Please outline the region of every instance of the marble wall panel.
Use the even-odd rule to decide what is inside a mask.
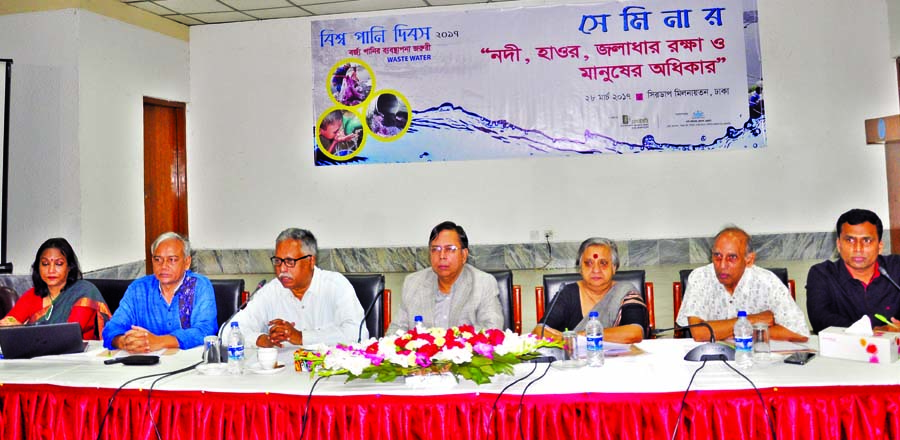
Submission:
[[[549,250],[544,243],[528,243],[485,245],[471,245],[469,262],[485,270],[511,269],[516,270],[573,270],[579,242],[552,242]],[[353,273],[375,272],[380,273],[408,273],[431,266],[428,247],[411,247],[320,249],[317,264],[324,269]],[[670,265],[696,266],[710,262],[711,237],[648,240],[620,240],[616,242],[619,250],[621,268],[637,268]],[[833,258],[834,253],[834,238],[831,232],[800,233],[759,235],[752,238],[758,261],[786,261]],[[273,269],[270,260],[272,249],[245,249],[241,250],[195,250],[193,271],[210,274],[271,273]],[[143,261],[90,272],[93,277],[135,278],[144,274]]]

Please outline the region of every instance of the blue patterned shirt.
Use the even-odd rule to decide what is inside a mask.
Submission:
[[[211,282],[204,276],[187,270],[184,278],[169,305],[163,298],[158,279],[152,274],[135,280],[127,289],[118,307],[103,330],[104,347],[114,349],[111,342],[114,338],[127,332],[134,325],[139,326],[158,336],[169,335],[176,337],[181,349],[188,349],[201,345],[205,336],[217,334],[217,311],[214,293]]]

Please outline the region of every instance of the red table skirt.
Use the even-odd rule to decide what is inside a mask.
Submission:
[[[520,416],[518,395],[505,395],[493,412],[494,394],[476,394],[429,396],[314,396],[305,439],[485,439],[508,440],[519,439],[520,429],[524,439],[671,439],[683,393],[639,394],[584,394],[527,396]],[[155,439],[154,419],[163,439],[298,439],[307,397],[269,393],[249,394],[233,393],[154,391],[148,408],[146,390],[124,390],[117,396],[101,439]],[[900,439],[900,386],[774,388],[761,390],[774,425],[777,439]],[[112,390],[107,389],[5,384],[0,386],[0,439],[95,439]],[[677,439],[772,439],[767,419],[757,395],[751,391],[691,391],[678,431]]]

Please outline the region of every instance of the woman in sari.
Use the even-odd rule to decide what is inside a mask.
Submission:
[[[581,243],[576,261],[582,280],[567,285],[558,293],[560,297],[553,309],[532,332],[539,335],[543,326],[544,335],[561,341],[563,329],[573,330],[583,334],[590,311],[597,311],[604,328],[604,341],[623,343],[635,343],[641,341],[645,330],[649,324],[646,305],[638,288],[630,283],[619,283],[612,279],[619,267],[617,247],[613,241],[603,238],[591,238]]]
[[[104,325],[109,319],[111,314],[105,301],[96,287],[83,279],[77,258],[70,244],[63,238],[51,238],[43,243],[38,250],[32,266],[32,279],[34,286],[22,295],[8,314],[0,322],[0,326],[7,326],[29,324],[76,322],[80,324],[84,339],[99,339]]]

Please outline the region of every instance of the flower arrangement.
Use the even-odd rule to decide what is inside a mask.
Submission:
[[[530,335],[519,335],[509,330],[488,329],[477,332],[471,324],[446,329],[433,328],[422,331],[415,329],[377,340],[372,339],[362,344],[339,344],[335,347],[312,351],[298,350],[294,353],[295,367],[298,372],[305,366],[314,374],[321,376],[347,375],[347,380],[374,377],[377,382],[389,382],[401,377],[424,374],[452,373],[480,384],[490,383],[492,376],[499,374],[513,374],[513,365],[541,356],[537,349],[545,347],[561,347],[560,343]]]

